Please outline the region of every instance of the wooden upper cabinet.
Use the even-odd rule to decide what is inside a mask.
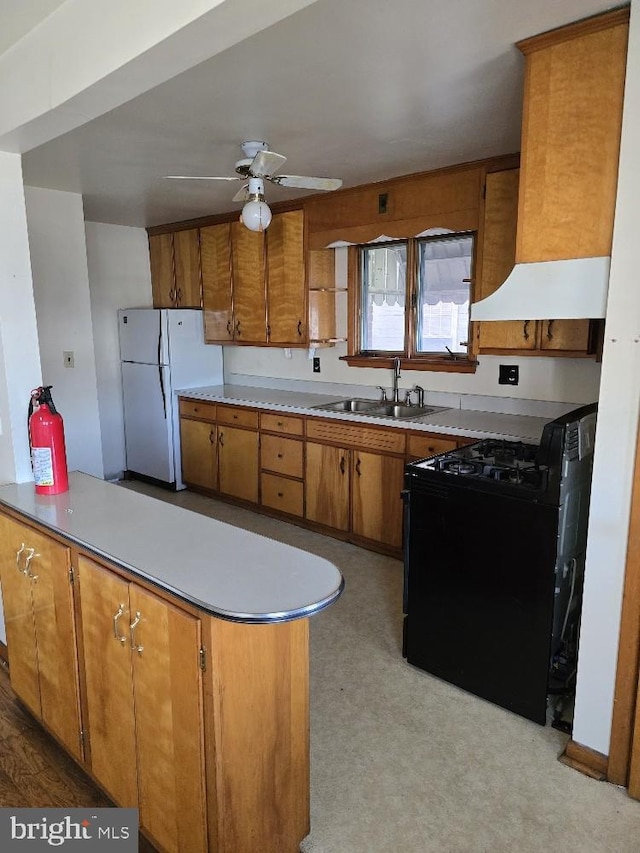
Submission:
[[[512,270],[515,262],[515,253],[519,180],[519,169],[512,169],[487,174],[485,184],[484,215],[481,244],[479,272],[476,285],[477,299],[482,299],[490,295],[502,285]],[[499,348],[514,349],[535,349],[535,321],[492,321],[479,324],[479,349]]]
[[[267,232],[267,305],[268,341],[273,344],[294,345],[301,345],[307,342],[307,307],[305,276],[304,243],[304,215],[302,210],[297,210],[274,215]]]
[[[234,338],[237,343],[266,343],[267,339],[265,268],[265,232],[252,232],[238,221],[231,224],[232,268],[234,315]]]
[[[189,229],[173,233],[174,251],[175,281],[175,292],[174,307],[181,308],[201,308],[202,304],[199,233],[198,229]]]
[[[517,45],[526,57],[519,210],[516,258],[518,263],[610,255],[617,177],[627,47],[629,11],[627,7],[522,41]]]
[[[228,343],[234,339],[234,327],[232,289],[231,248],[231,223],[222,224],[205,227],[200,230],[200,244],[204,318],[205,341],[209,343]]]
[[[153,307],[158,308],[175,307],[175,287],[174,264],[173,234],[168,233],[149,236],[149,246]]]

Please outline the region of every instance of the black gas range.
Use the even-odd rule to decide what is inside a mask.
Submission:
[[[407,466],[405,476],[405,539],[404,652],[408,662],[468,691],[544,725],[550,693],[570,693],[574,686],[597,405],[593,404],[571,412],[545,425],[540,445],[504,440],[484,440]]]
[[[412,463],[412,471],[417,477],[422,472],[429,472],[427,476],[436,476],[441,482],[446,483],[456,478],[460,481],[464,478],[466,487],[484,491],[515,495],[524,499],[535,500],[546,493],[548,481],[548,465],[540,463],[538,459],[539,447],[533,444],[499,439],[487,439],[432,458]]]

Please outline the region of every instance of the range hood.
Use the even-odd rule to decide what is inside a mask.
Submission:
[[[492,294],[484,299],[472,304],[470,318],[475,321],[605,318],[609,276],[610,256],[598,257],[516,264],[505,282]]]

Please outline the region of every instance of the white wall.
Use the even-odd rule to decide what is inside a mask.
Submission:
[[[17,155],[0,152],[0,304],[0,482],[22,482],[32,479],[26,417],[30,391],[41,384],[41,372],[27,228],[25,196],[22,180],[21,157]]]
[[[640,292],[637,269],[637,212],[640,195],[640,110],[640,0],[632,0],[621,151],[601,388],[588,541],[573,740],[608,755],[615,683],[620,615],[625,567],[631,494],[640,400]]]
[[[464,374],[411,371],[404,371],[399,384],[403,388],[412,388],[416,383],[433,392],[449,392],[468,395],[482,395],[530,400],[540,400],[581,404],[597,400],[600,377],[600,366],[592,359],[582,359],[497,356],[481,356],[476,374]],[[320,356],[321,374],[314,374],[308,351],[291,350],[291,358],[286,358],[282,349],[225,346],[224,354],[226,382],[251,385],[251,377],[258,377],[261,381],[268,377],[316,382],[389,387],[391,380],[391,371],[387,369],[352,368],[338,358],[346,353],[346,344],[342,343],[330,348],[316,350],[315,355]],[[520,365],[520,381],[518,386],[498,385],[498,366],[502,363]],[[337,249],[336,254],[336,283],[338,287],[346,286],[346,249]],[[346,295],[336,294],[337,329],[346,329]]]
[[[152,299],[147,234],[143,229],[89,222],[85,222],[85,230],[97,379],[98,401],[101,429],[103,463],[105,479],[119,478],[126,466],[125,461],[124,427],[117,317],[117,308],[152,307]]]
[[[64,420],[68,470],[80,470],[98,477],[103,476],[96,374],[85,241],[82,197],[77,194],[45,189],[26,187],[25,194],[36,311],[41,355],[43,384],[53,386],[53,399]],[[75,367],[65,368],[62,351],[73,351]]]

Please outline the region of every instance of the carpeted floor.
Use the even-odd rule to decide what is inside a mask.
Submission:
[[[305,853],[546,853],[552,850],[573,853],[640,853],[640,803],[629,799],[624,790],[588,778],[556,761],[567,737],[554,729],[541,727],[464,692],[408,665],[401,656],[402,563],[353,546],[188,492],[173,494],[138,483],[127,483],[131,487],[321,555],[335,563],[346,577],[346,591],[336,605],[311,618],[311,742],[312,748],[311,833],[300,848]]]

